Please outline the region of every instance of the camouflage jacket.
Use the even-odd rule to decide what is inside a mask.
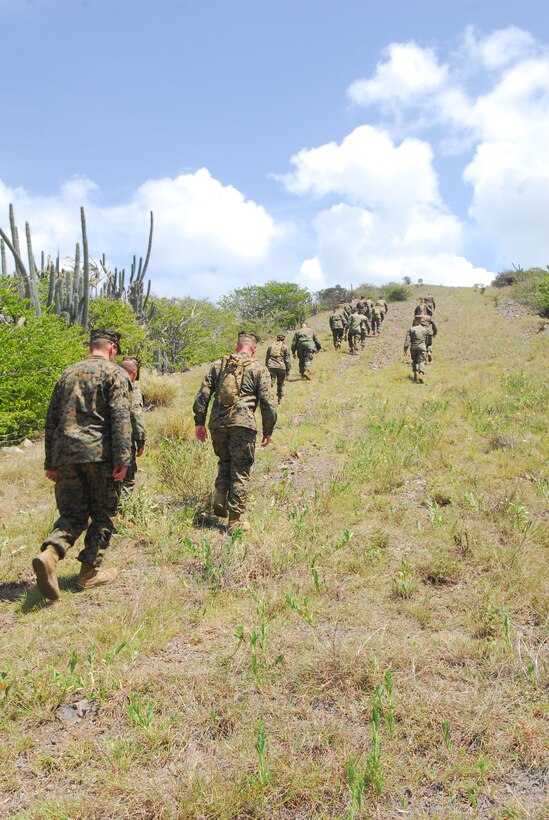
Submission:
[[[145,446],[146,438],[146,431],[144,415],[144,406],[142,390],[136,384],[130,382],[130,408],[132,432],[132,443],[135,444],[136,449],[140,449]]]
[[[45,469],[53,469],[64,464],[106,462],[126,466],[131,465],[131,445],[132,431],[130,413],[129,381],[125,372],[116,364],[96,355],[90,355],[82,361],[71,366],[60,376],[54,389],[47,414],[45,429]]]
[[[367,300],[363,299],[359,299],[357,302],[356,308],[359,313],[363,313],[364,315],[369,316],[371,312],[370,306]]]
[[[321,345],[315,333],[312,328],[301,328],[295,332],[290,349],[295,353],[300,348],[311,351],[318,351],[321,349]]]
[[[438,331],[437,326],[432,317],[428,315],[422,317],[422,324],[426,327],[430,327],[431,329],[433,338],[436,336]]]
[[[273,352],[274,345],[269,346],[266,355],[265,364],[268,369],[273,370],[285,370],[288,375],[291,370],[291,358],[289,348],[283,343],[279,353],[277,353],[276,348]]]
[[[235,426],[256,430],[255,412],[259,403],[262,419],[263,436],[271,436],[277,419],[276,401],[272,392],[270,374],[264,365],[254,360],[245,370],[238,401],[232,407],[224,407],[215,397],[223,362],[220,358],[212,364],[202,383],[193,405],[195,425],[204,427],[210,402],[214,396],[209,422],[209,426],[212,430]],[[248,359],[248,355],[244,353],[232,354]]]
[[[357,334],[361,333],[362,329],[366,327],[366,318],[364,315],[357,312],[355,312],[350,316],[349,325],[349,335]]]
[[[330,316],[329,319],[330,330],[339,329],[343,329],[347,324],[347,319],[342,309],[336,308]]]
[[[426,350],[432,340],[432,331],[430,328],[423,325],[414,325],[407,332],[404,345],[404,350],[406,353],[410,346],[412,350]]]

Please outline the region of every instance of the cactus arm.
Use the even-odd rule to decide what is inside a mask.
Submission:
[[[150,227],[148,243],[147,251],[146,255],[145,260],[141,274],[141,281],[143,281],[149,262],[152,247],[153,231],[153,213],[151,210],[150,215]]]
[[[85,331],[88,325],[89,309],[89,265],[88,244],[85,213],[83,205],[81,208],[81,218],[83,246],[83,295],[84,303],[82,309],[82,314],[81,325]]]

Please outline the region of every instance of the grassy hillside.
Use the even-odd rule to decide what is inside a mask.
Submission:
[[[228,538],[208,514],[215,462],[211,449],[194,442],[190,406],[204,367],[173,378],[178,393],[172,406],[148,414],[150,438],[136,497],[121,514],[109,560],[122,570],[113,586],[80,594],[74,588],[77,563],[72,556],[60,565],[62,601],[46,605],[33,588],[30,562],[54,518],[53,491],[41,474],[42,445],[0,453],[0,733],[0,816],[22,818],[438,817],[543,818],[547,811],[547,570],[549,474],[547,470],[548,334],[538,334],[536,318],[521,314],[506,321],[488,291],[435,288],[439,332],[426,385],[415,385],[401,351],[414,304],[392,305],[381,332],[356,359],[330,348],[326,314],[314,318],[326,348],[314,361],[314,381],[302,384],[294,368],[271,447],[258,454],[252,485],[251,532]],[[78,702],[81,717],[62,707]]]

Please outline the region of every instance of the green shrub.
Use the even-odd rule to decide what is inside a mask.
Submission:
[[[380,290],[388,302],[406,301],[410,295],[410,289],[406,284],[394,283],[390,283],[383,286]]]
[[[89,310],[89,328],[108,328],[119,332],[122,336],[121,342],[123,354],[138,357],[143,364],[150,364],[152,360],[147,337],[147,331],[145,327],[140,325],[134,312],[129,304],[121,301],[109,301],[102,297],[90,301]]]
[[[76,327],[67,328],[64,319],[46,312],[38,318],[26,303],[21,303],[13,283],[5,279],[0,281],[0,312],[11,321],[0,325],[0,442],[16,441],[42,430],[53,387],[58,377],[69,365],[83,358],[86,353],[85,341],[81,329]]]

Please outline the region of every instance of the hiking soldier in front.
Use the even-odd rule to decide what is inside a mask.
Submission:
[[[138,359],[127,355],[119,365],[127,372],[130,383],[130,411],[132,430],[132,459],[121,487],[121,499],[128,500],[131,496],[136,486],[137,462],[136,457],[141,457],[145,449],[146,435],[143,395],[139,387],[135,382],[139,381],[140,369],[140,363]]]
[[[363,332],[365,335],[367,322],[365,315],[356,311],[352,313],[349,322],[348,335],[349,349],[350,355],[358,355],[359,349],[359,343],[362,344],[362,340]]]
[[[32,562],[38,586],[43,595],[51,600],[58,600],[60,593],[56,572],[58,562],[86,529],[84,546],[77,557],[81,564],[76,584],[80,590],[107,583],[116,577],[118,570],[100,568],[114,529],[114,521],[119,495],[117,486],[124,478],[131,459],[130,385],[127,375],[114,361],[120,350],[120,334],[111,330],[102,329],[91,331],[90,355],[82,361],[71,366],[61,375],[55,386],[47,414],[45,429],[45,475],[55,483],[55,496],[59,513],[52,532],[43,542],[41,552]]]
[[[240,527],[246,530],[250,528],[248,522],[241,520],[246,508],[248,482],[254,461],[257,432],[255,412],[259,403],[262,419],[263,436],[261,446],[265,447],[270,443],[277,416],[277,412],[269,372],[263,364],[253,359],[257,345],[257,338],[254,333],[239,332],[236,353],[225,356],[213,363],[205,377],[193,405],[197,439],[204,443],[207,439],[206,420],[209,404],[213,397],[209,426],[214,451],[218,459],[218,473],[215,483],[214,514],[223,518],[228,517],[228,532],[233,533]]]
[[[291,358],[289,348],[284,344],[285,338],[285,334],[281,333],[277,335],[276,341],[267,349],[265,364],[271,376],[271,384],[273,391],[276,383],[278,404],[281,403],[284,393],[284,382],[288,377],[291,370]]]
[[[342,305],[338,305],[333,311],[329,318],[329,325],[332,333],[334,349],[339,349],[341,346],[345,328],[347,323]]]
[[[408,351],[411,347],[411,352],[413,375],[414,381],[419,381],[422,385],[424,381],[426,368],[427,352],[432,342],[432,330],[430,326],[423,324],[423,316],[414,316],[413,325],[407,332],[404,345],[404,354],[408,357]]]
[[[310,380],[309,369],[314,353],[321,351],[321,345],[314,331],[308,326],[307,322],[302,322],[300,329],[295,332],[291,346],[293,357],[298,359],[299,363],[299,371],[302,379]]]

